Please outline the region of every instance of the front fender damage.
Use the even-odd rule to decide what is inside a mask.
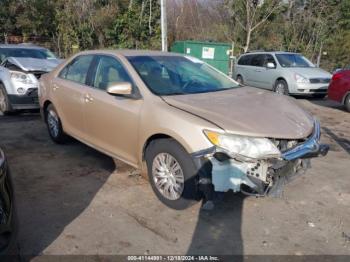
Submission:
[[[224,152],[219,148],[214,147],[203,151],[192,154],[193,159],[198,171],[199,190],[201,190],[208,201],[213,200],[214,192],[226,192],[230,190],[234,192],[241,192],[248,195],[281,197],[284,186],[297,177],[304,174],[307,169],[311,167],[310,159],[315,157],[328,155],[329,145],[320,144],[320,128],[319,123],[315,120],[314,132],[309,138],[302,142],[290,141],[291,147],[283,150],[280,158],[271,158],[255,160],[251,159],[245,161]],[[279,144],[285,144],[284,141],[275,141]]]

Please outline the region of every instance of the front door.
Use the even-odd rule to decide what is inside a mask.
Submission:
[[[263,75],[261,79],[261,87],[266,89],[273,90],[275,82],[274,84],[275,79],[277,79],[278,75],[277,68],[276,70],[277,65],[275,60],[271,54],[266,54],[262,71],[263,73]],[[274,64],[275,67],[273,68],[269,68],[267,67],[267,63],[270,63]]]
[[[95,75],[92,80],[91,87],[85,95],[85,101],[84,114],[85,124],[88,135],[88,141],[93,145],[112,155],[132,164],[136,165],[138,160],[137,153],[139,117],[141,108],[143,103],[143,99],[134,99],[129,97],[117,96],[111,95],[107,93],[107,88],[112,85],[121,82],[133,82],[121,63],[116,57],[102,55],[97,58],[95,65]],[[135,90],[135,85],[132,86]]]

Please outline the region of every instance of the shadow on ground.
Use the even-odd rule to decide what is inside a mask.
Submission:
[[[332,138],[339,146],[343,148],[345,152],[347,152],[350,156],[350,141],[348,139],[341,137],[340,137],[333,132],[328,128],[327,127],[323,127],[322,130]]]
[[[58,237],[72,240],[77,236],[69,234],[69,225],[84,212],[94,199],[96,195],[106,182],[115,169],[114,161],[109,157],[73,139],[65,145],[56,145],[49,139],[46,128],[37,113],[7,117],[0,117],[0,145],[6,152],[13,175],[15,186],[15,191],[20,223],[19,243],[21,255],[26,259],[43,253]],[[207,211],[201,210],[198,215],[197,222],[187,254],[198,255],[242,255],[243,247],[241,234],[242,212],[244,196],[231,193],[227,193],[219,198],[213,211]],[[78,247],[73,245],[70,250],[63,246],[65,254],[73,254]],[[81,228],[81,230],[91,230],[88,228]]]
[[[199,213],[197,225],[194,231],[191,244],[186,254],[193,255],[237,255],[234,261],[242,261],[240,256],[243,254],[243,244],[241,231],[242,223],[242,212],[245,195],[228,192],[229,193],[222,194],[216,202],[215,209],[211,211],[201,210]]]
[[[329,98],[320,99],[322,98],[306,97],[297,97],[297,99],[305,99],[309,101],[311,103],[315,105],[323,107],[328,108],[336,109],[340,111],[347,112],[344,106],[340,103],[338,103],[334,101],[327,99]]]
[[[6,152],[13,175],[15,187],[15,191],[20,223],[19,243],[22,255],[39,255],[61,234],[68,225],[82,213],[91,202],[96,194],[103,185],[115,168],[114,163],[112,159],[72,139],[67,145],[58,146],[50,141],[45,127],[38,115],[29,114],[22,116],[0,117],[0,145]],[[67,238],[75,236],[66,235]]]

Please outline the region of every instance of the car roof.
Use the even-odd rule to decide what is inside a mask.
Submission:
[[[25,43],[21,44],[0,44],[0,48],[5,48],[22,49],[46,49],[46,48],[38,46],[32,44],[28,44]]]
[[[120,49],[109,49],[105,50],[92,50],[80,52],[79,54],[108,54],[126,56],[126,57],[131,56],[179,56],[184,56],[183,54],[173,53],[160,51],[146,50],[138,50]]]
[[[296,52],[282,51],[249,51],[245,53],[241,55],[241,56],[253,54],[300,54]]]

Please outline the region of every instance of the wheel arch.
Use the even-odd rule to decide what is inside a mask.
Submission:
[[[158,134],[154,134],[147,138],[145,142],[143,143],[142,152],[142,161],[146,160],[145,159],[145,156],[146,150],[150,143],[156,140],[163,139],[172,139],[176,141],[178,143],[183,146],[178,140],[171,136],[167,134],[163,133],[156,133]]]
[[[274,83],[274,88],[275,86],[276,85],[278,81],[282,80],[286,82],[288,86],[288,83],[286,79],[283,77],[281,76],[277,78]]]
[[[43,109],[42,107],[43,111],[42,109],[43,113],[43,116],[46,121],[46,113],[45,113],[49,105],[53,103],[49,100],[46,100],[43,104]]]
[[[4,82],[1,78],[0,81],[0,86],[1,84],[4,88],[7,93],[8,91]]]
[[[191,151],[191,146],[188,144],[187,144],[186,140],[181,137],[182,136],[178,136],[175,134],[170,133],[172,132],[158,132],[148,136],[148,138],[141,143],[142,148],[140,148],[141,152],[140,157],[141,162],[144,162],[145,160],[145,156],[146,150],[150,143],[153,141],[160,139],[171,139],[178,143],[187,153],[191,154],[192,150]]]
[[[289,86],[288,82],[285,77],[281,76],[279,76],[279,78],[278,76],[274,82],[273,87],[273,89],[274,91],[279,80],[280,81],[282,80],[286,82],[288,91],[289,93]]]
[[[347,97],[350,96],[350,91],[347,91],[344,95],[342,99],[342,103],[344,106]]]

